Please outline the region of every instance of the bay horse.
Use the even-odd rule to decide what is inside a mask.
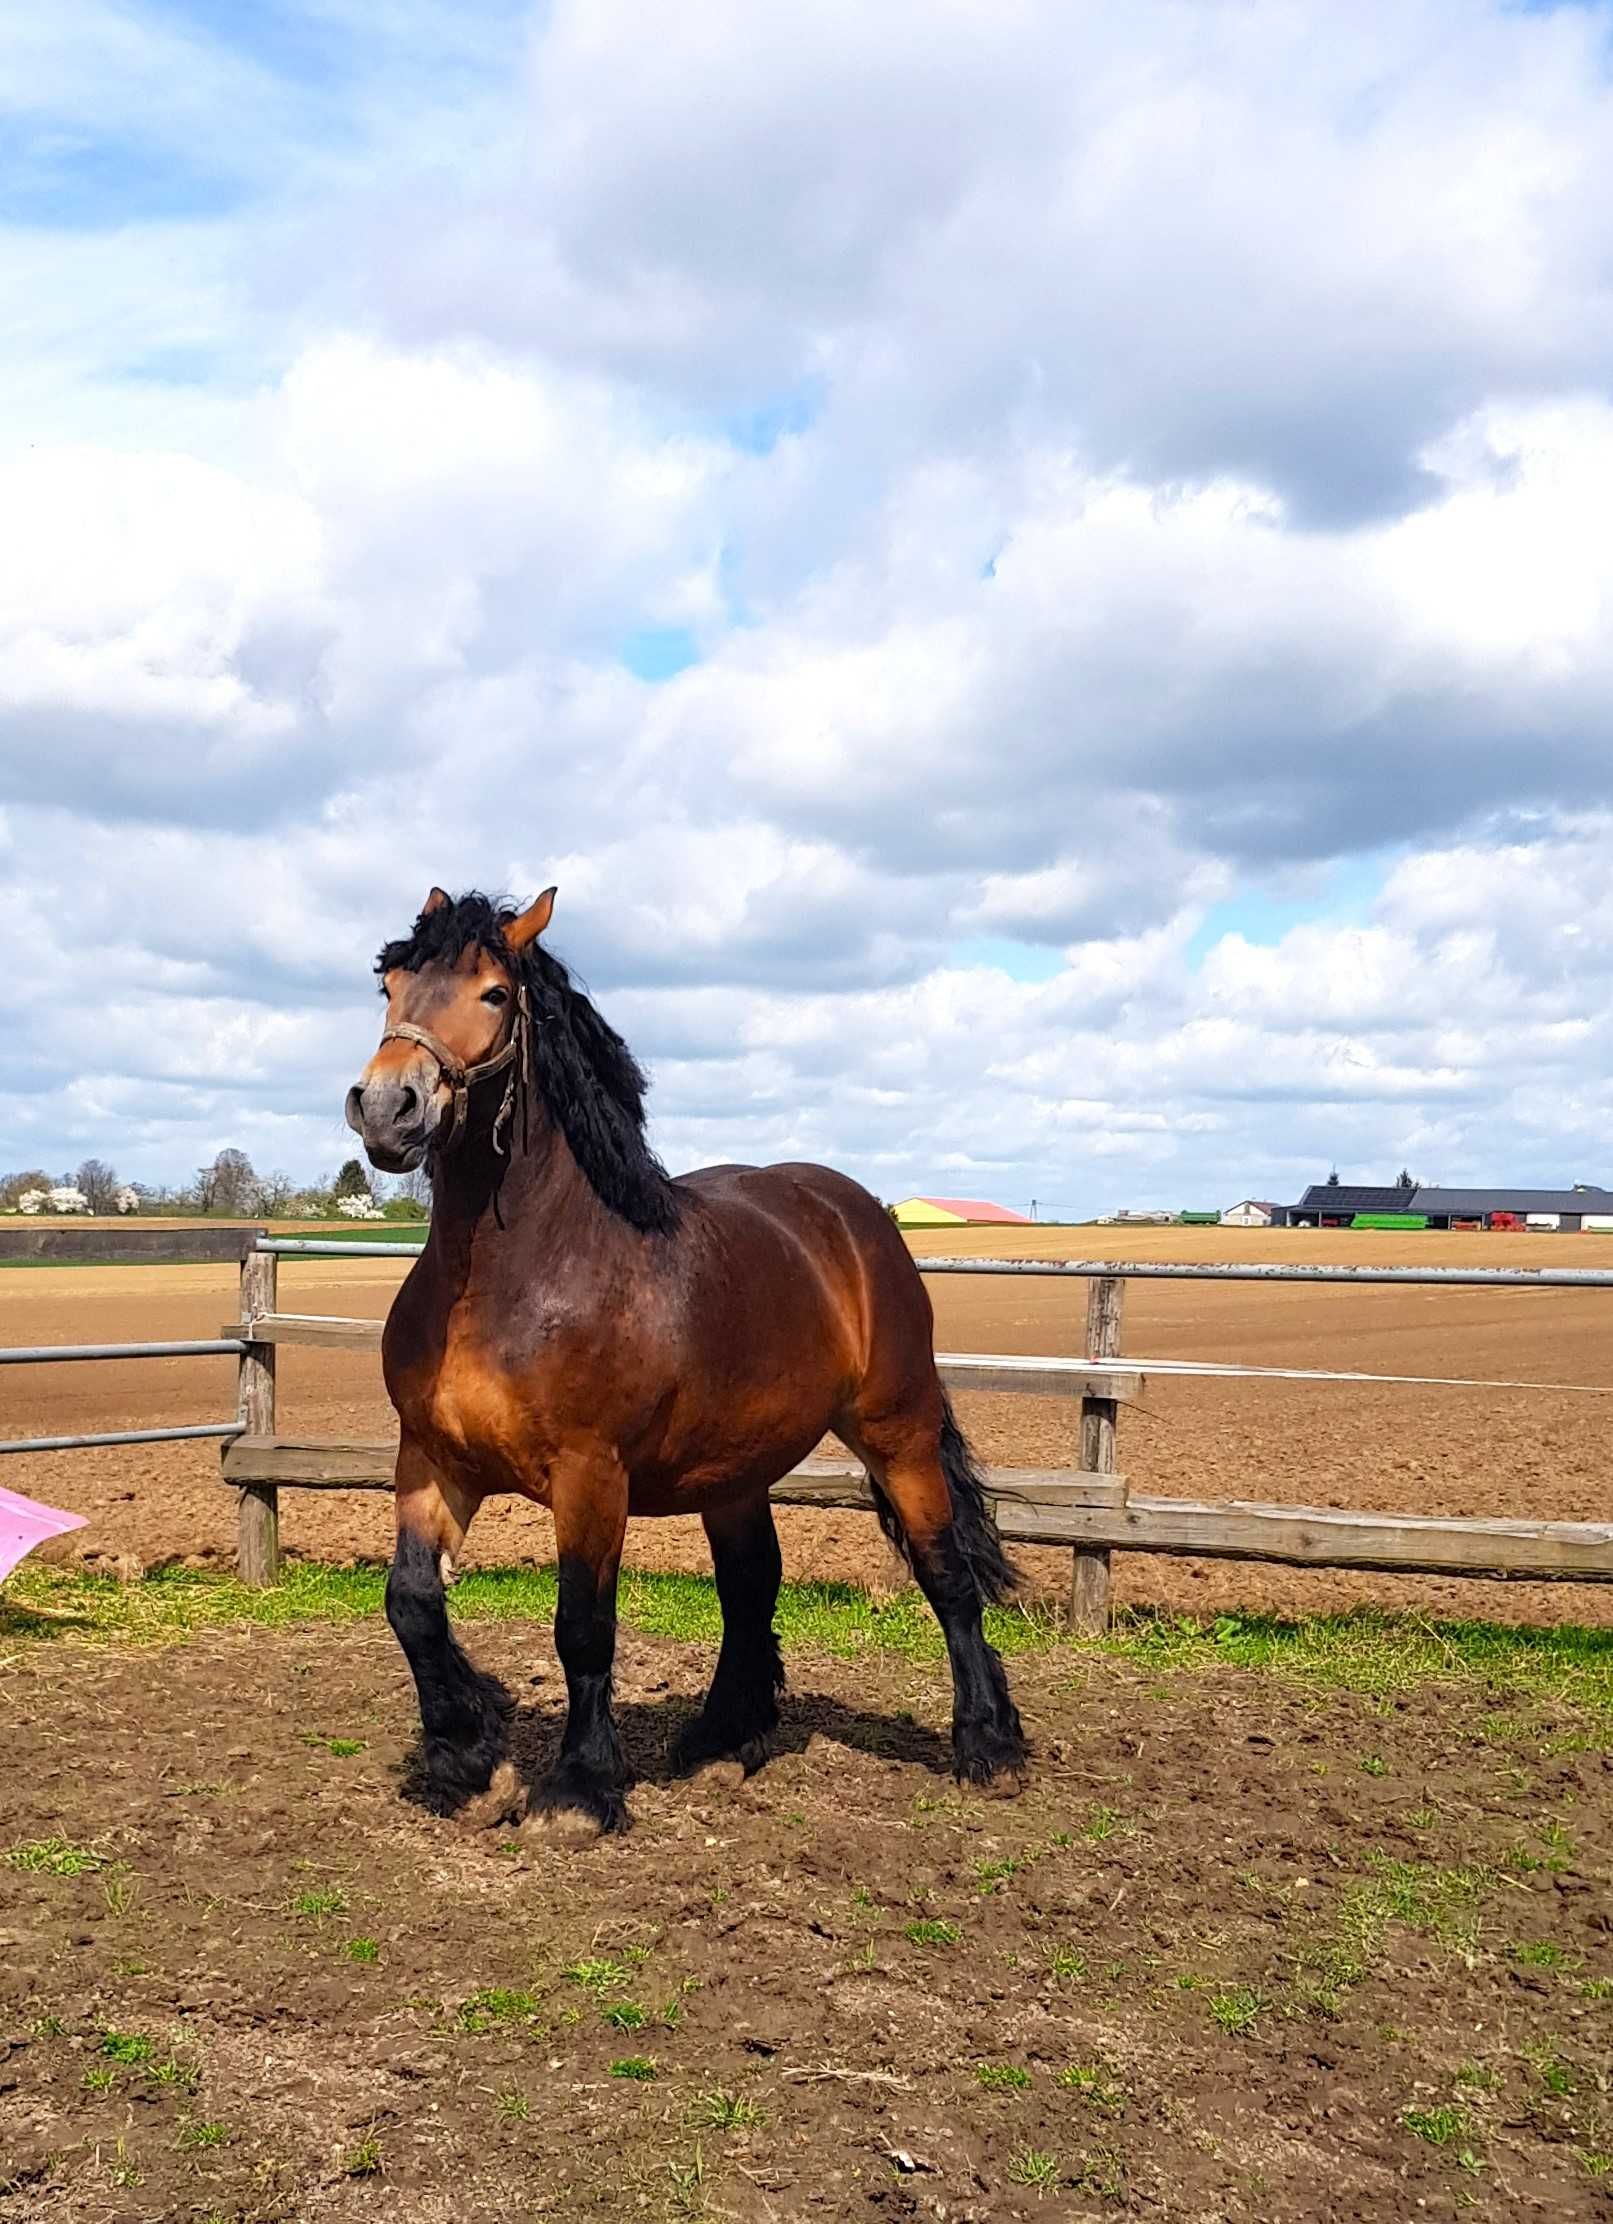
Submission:
[[[768,1490],[832,1431],[866,1465],[882,1525],[906,1558],[944,1631],[954,1684],[953,1755],[959,1781],[1016,1788],[1027,1749],[1000,1660],[983,1636],[982,1607],[1014,1586],[975,1462],[936,1372],[929,1296],[898,1229],[873,1195],[845,1176],[812,1164],[712,1167],[672,1180],[645,1141],[643,1069],[559,960],[540,945],[556,891],[523,910],[433,888],[409,935],[386,944],[375,963],[387,1011],[380,1045],[347,1098],[346,1115],[376,1167],[397,1174],[429,1160],[434,1204],[425,1249],[400,1289],[384,1329],[384,1375],[401,1429],[395,1480],[396,1541],[385,1606],[418,1688],[428,1788],[438,1804],[497,1822],[522,1802],[504,1747],[505,1701],[453,1638],[444,1589],[478,1506],[491,1493],[520,1493],[552,1512],[558,1560],[557,1652],[567,1681],[568,1715],[557,1761],[530,1791],[528,1819],[565,1837],[626,1828],[628,1775],[610,1704],[618,1569],[628,1517],[699,1513],[712,1551],[724,1630],[711,1689],[674,1751],[683,1770],[726,1758],[759,1767],[776,1724],[783,1669],[773,1621],[782,1568]]]

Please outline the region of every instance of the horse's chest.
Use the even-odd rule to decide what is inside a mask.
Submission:
[[[450,1317],[442,1333],[412,1357],[400,1356],[388,1370],[388,1386],[402,1426],[439,1465],[451,1470],[474,1471],[486,1486],[496,1475],[503,1487],[528,1489],[542,1460],[542,1424],[530,1398],[519,1394],[510,1373],[487,1359],[483,1339]]]

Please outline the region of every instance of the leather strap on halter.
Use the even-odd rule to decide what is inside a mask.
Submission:
[[[494,1151],[504,1154],[503,1132],[513,1112],[518,1084],[523,1085],[529,1080],[529,1003],[524,983],[517,989],[514,1022],[509,1040],[499,1052],[473,1066],[468,1066],[441,1039],[414,1023],[403,1022],[382,1031],[381,1045],[394,1040],[408,1041],[424,1049],[437,1065],[441,1079],[452,1090],[452,1115],[447,1134],[438,1136],[437,1148],[445,1155],[457,1148],[467,1128],[470,1090],[482,1081],[519,1065],[510,1075],[493,1128]]]

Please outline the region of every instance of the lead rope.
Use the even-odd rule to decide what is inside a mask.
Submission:
[[[517,991],[513,1041],[518,1046],[492,1130],[492,1142],[495,1155],[504,1162],[495,1181],[492,1200],[495,1224],[502,1232],[506,1227],[501,1210],[502,1182],[509,1163],[505,1135],[518,1101],[520,1106],[521,1148],[524,1156],[527,1148],[527,1106],[530,1084],[531,1038],[530,1013],[527,988],[523,981]]]
[[[492,1130],[493,1149],[500,1156],[507,1156],[504,1136],[519,1099],[521,1114],[521,1146],[524,1154],[527,1147],[527,1098],[530,1082],[530,1014],[526,987],[523,983],[517,992],[515,1030],[518,1049]]]

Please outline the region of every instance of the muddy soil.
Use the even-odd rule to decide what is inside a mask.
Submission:
[[[1613,1509],[1613,1397],[1530,1390],[1155,1380],[1121,1420],[1119,1460],[1137,1490],[1199,1498],[1236,1497],[1402,1511],[1605,1520]],[[1563,1384],[1613,1385],[1613,1291],[1139,1284],[1129,1286],[1123,1345],[1128,1354]],[[92,1526],[63,1549],[111,1565],[230,1556],[235,1512],[209,1445],[183,1445],[6,1460],[7,1484],[88,1514]],[[1116,1560],[1117,1599],[1213,1611],[1235,1602],[1294,1614],[1360,1603],[1527,1620],[1613,1621],[1613,1588],[1496,1585],[1323,1573],[1121,1555]],[[237,1310],[229,1268],[22,1269],[0,1273],[0,1343],[17,1344],[211,1335]],[[1322,1258],[1391,1263],[1613,1264],[1613,1239],[1601,1237],[1424,1237],[1200,1231],[964,1231],[925,1241],[949,1251],[1147,1252],[1156,1256]],[[229,1416],[235,1396],[227,1359],[0,1370],[0,1435],[60,1432]],[[1084,1348],[1085,1284],[936,1277],[937,1339],[943,1349],[1076,1354]],[[373,1356],[289,1348],[280,1353],[280,1414],[287,1433],[384,1439],[392,1426]],[[383,1495],[285,1492],[281,1506],[287,1548],[319,1559],[379,1555],[390,1549],[390,1506]],[[1003,1464],[1056,1464],[1074,1456],[1073,1412],[1044,1399],[998,1396],[962,1400],[963,1417],[986,1456]],[[878,1581],[891,1565],[867,1517],[790,1512],[781,1522],[789,1574]],[[288,1311],[383,1316],[402,1270],[387,1262],[281,1262],[281,1306]],[[552,1538],[543,1515],[512,1500],[486,1507],[470,1539],[470,1558],[487,1563],[549,1558]],[[694,1569],[708,1565],[698,1523],[635,1524],[628,1557],[643,1566]],[[1068,1585],[1068,1554],[1025,1554],[1034,1581],[1054,1592]]]
[[[1576,1721],[1506,1691],[1430,1687],[1404,1706],[1230,1669],[1154,1675],[1070,1649],[1013,1664],[1038,1759],[1020,1799],[959,1795],[946,1772],[944,1673],[882,1654],[847,1662],[797,1655],[779,1756],[739,1788],[667,1780],[662,1755],[713,1664],[706,1648],[626,1636],[620,1677],[625,1738],[639,1776],[631,1835],[572,1851],[464,1830],[412,1800],[412,1693],[384,1626],[212,1633],[160,1652],[0,1634],[7,1715],[0,1877],[0,2221],[318,2223],[362,2216],[445,2224],[541,2217],[983,2223],[1056,2218],[1254,2219],[1575,2218],[1610,2214],[1613,2164],[1613,1761]],[[478,1623],[467,1636],[517,1698],[516,1754],[529,1769],[553,1748],[561,1687],[544,1630]]]

